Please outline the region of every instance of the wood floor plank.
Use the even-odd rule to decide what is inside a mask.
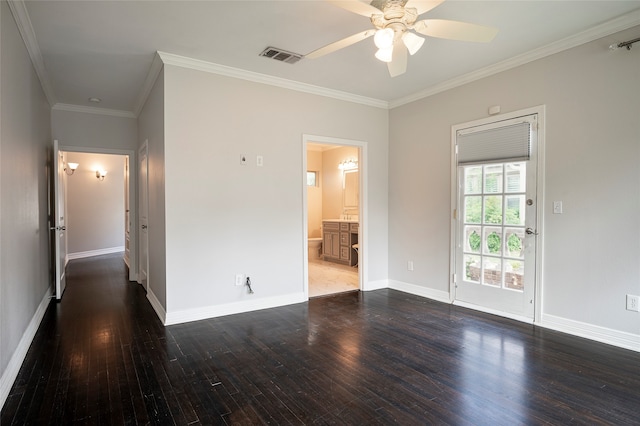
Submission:
[[[118,254],[70,261],[67,273],[67,289],[61,303],[50,304],[1,413],[1,425],[45,424],[208,425],[404,424],[506,425],[521,424],[637,424],[640,410],[640,354],[634,352],[392,290],[358,292],[314,299],[306,303],[166,327],[162,326],[139,284],[127,282],[127,270]]]

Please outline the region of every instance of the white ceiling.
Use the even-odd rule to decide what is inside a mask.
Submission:
[[[21,25],[28,27],[30,22],[43,62],[41,77],[47,80],[55,103],[135,112],[156,51],[168,53],[387,102],[391,104],[474,75],[480,75],[519,63],[640,24],[640,0],[500,1],[467,1],[449,0],[421,17],[459,20],[497,27],[500,32],[490,44],[479,44],[430,38],[416,55],[409,57],[407,73],[394,78],[389,77],[386,65],[374,58],[375,49],[372,38],[318,59],[304,59],[293,65],[257,56],[263,49],[270,45],[303,55],[348,35],[371,28],[368,18],[345,11],[326,1],[299,0],[295,1],[43,1],[29,0],[18,4],[27,15],[16,17]],[[100,105],[89,102],[90,97],[102,98]]]

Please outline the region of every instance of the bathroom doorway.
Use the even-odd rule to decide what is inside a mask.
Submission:
[[[362,252],[361,201],[361,182],[362,147],[343,140],[310,138],[304,143],[305,157],[305,227],[307,242],[305,261],[305,290],[309,298],[325,296],[352,291],[359,291],[361,287]]]

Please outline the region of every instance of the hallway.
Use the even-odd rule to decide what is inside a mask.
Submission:
[[[637,421],[640,397],[640,374],[637,353],[395,291],[351,292],[332,297],[323,297],[299,304],[171,326],[163,327],[146,299],[142,286],[128,281],[121,253],[71,261],[68,267],[68,287],[61,303],[51,303],[2,411],[0,421],[3,426],[30,424],[151,424],[155,425],[274,424],[475,424],[632,424]]]

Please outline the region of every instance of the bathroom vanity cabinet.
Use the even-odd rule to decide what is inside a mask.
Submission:
[[[345,264],[352,266],[356,265],[358,261],[358,253],[352,246],[358,243],[358,222],[338,220],[340,221],[323,221],[323,256],[324,260]]]

